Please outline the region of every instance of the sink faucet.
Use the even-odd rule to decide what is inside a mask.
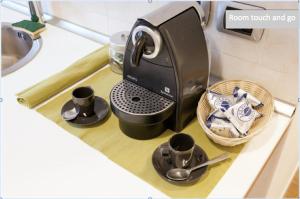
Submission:
[[[36,22],[43,23],[44,23],[43,14],[42,10],[41,3],[40,1],[28,1],[31,17],[31,20]]]

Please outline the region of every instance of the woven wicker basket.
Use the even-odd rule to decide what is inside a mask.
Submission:
[[[263,102],[264,106],[258,109],[258,112],[262,113],[263,117],[256,120],[255,121],[249,131],[248,135],[244,137],[240,138],[229,138],[220,136],[214,133],[206,126],[205,122],[209,114],[213,111],[208,102],[207,97],[207,91],[203,94],[198,104],[197,111],[197,117],[200,124],[209,138],[213,140],[216,143],[220,144],[224,146],[233,146],[241,144],[246,142],[250,140],[254,136],[261,132],[266,125],[270,119],[274,110],[273,98],[271,94],[267,90],[260,86],[255,83],[249,81],[235,80],[230,80],[226,81],[223,81],[213,85],[208,89],[225,95],[232,95],[233,89],[237,86],[244,90],[248,92],[258,99]]]

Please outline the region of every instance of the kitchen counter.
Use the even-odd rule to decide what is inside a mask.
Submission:
[[[97,43],[61,29],[47,24],[47,29],[41,34],[43,41],[42,49],[35,58],[25,66],[12,74],[2,78],[1,93],[3,100],[1,104],[2,118],[1,133],[1,175],[2,179],[1,195],[5,197],[24,197],[28,198],[45,196],[50,197],[127,197],[148,197],[159,198],[167,196],[111,161],[105,156],[87,145],[36,112],[18,104],[15,94],[32,85],[60,71],[75,61],[101,46]],[[265,164],[290,123],[290,118],[275,112],[269,124],[263,132],[248,143],[221,180],[210,194],[209,197],[241,197],[245,196]],[[21,20],[28,17],[6,8],[2,7],[1,13],[2,21],[13,22]]]

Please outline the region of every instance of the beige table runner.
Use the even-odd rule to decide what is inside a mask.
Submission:
[[[53,99],[38,109],[37,111],[67,131],[80,139],[84,142],[105,155],[117,164],[121,166],[171,197],[207,197],[208,195],[225,173],[242,148],[242,146],[232,147],[223,147],[215,144],[208,139],[198,123],[196,117],[182,132],[192,135],[196,143],[204,149],[209,157],[213,157],[227,150],[231,155],[232,159],[214,167],[210,167],[202,178],[195,184],[187,186],[179,186],[171,184],[160,178],[154,169],[151,162],[152,154],[156,147],[168,140],[173,133],[172,131],[168,130],[158,137],[150,140],[141,141],[130,138],[124,135],[119,128],[117,117],[112,113],[110,117],[103,123],[96,126],[85,128],[78,128],[71,126],[60,117],[61,106],[71,98],[71,90],[70,90]],[[94,88],[95,94],[104,98],[109,102],[109,93],[113,86],[123,78],[119,75],[112,73],[109,67],[97,72],[88,79],[79,85],[89,85]]]

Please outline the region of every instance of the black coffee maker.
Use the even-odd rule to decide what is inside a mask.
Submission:
[[[149,139],[158,136],[167,128],[177,132],[181,131],[193,118],[196,112],[197,104],[202,94],[207,88],[209,72],[209,64],[207,47],[198,10],[200,5],[195,2],[187,2],[183,3],[173,2],[137,20],[132,29],[127,43],[124,62],[123,80],[112,89],[110,96],[111,107],[114,114],[118,117],[121,130],[127,135],[133,138],[140,139]]]

